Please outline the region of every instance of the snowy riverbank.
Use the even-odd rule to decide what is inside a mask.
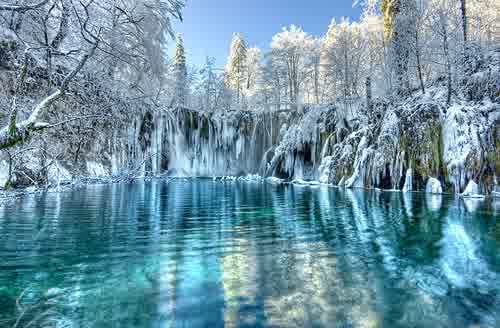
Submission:
[[[42,177],[45,183],[54,186],[81,179],[80,176],[94,176],[96,180],[113,181],[113,176],[132,178],[147,176],[206,177],[218,176],[271,178],[271,182],[294,181],[303,184],[319,183],[349,188],[357,188],[463,194],[468,197],[480,197],[499,192],[500,158],[500,94],[495,94],[493,85],[500,85],[500,50],[490,54],[467,84],[468,96],[446,103],[446,88],[439,81],[428,87],[424,95],[418,90],[406,99],[382,98],[374,99],[370,108],[361,101],[348,113],[340,104],[317,106],[305,106],[301,111],[234,111],[209,113],[180,108],[169,114],[145,112],[130,125],[124,136],[117,135],[104,144],[81,155],[81,160],[76,164],[62,158],[47,165],[33,152],[27,152],[13,172],[10,182],[20,186],[29,186]],[[4,158],[0,163],[0,184],[6,185],[9,164]]]

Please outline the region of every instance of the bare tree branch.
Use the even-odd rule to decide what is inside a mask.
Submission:
[[[35,4],[29,5],[18,5],[0,4],[0,11],[8,11],[23,12],[31,10],[37,9],[48,3],[51,0],[43,0]]]
[[[77,65],[64,79],[60,87],[55,91],[40,102],[35,108],[28,118],[18,124],[11,118],[9,125],[0,130],[0,150],[11,147],[24,141],[31,133],[45,129],[46,129],[51,125],[47,123],[37,122],[42,113],[59,99],[63,96],[71,81],[81,70],[90,57],[92,57],[99,44],[97,39],[90,50],[82,57]]]

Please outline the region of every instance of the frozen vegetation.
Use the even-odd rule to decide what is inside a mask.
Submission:
[[[211,177],[225,181],[241,180],[333,185],[348,188],[373,188],[434,193],[451,192],[467,197],[498,195],[500,152],[500,60],[498,1],[488,0],[491,10],[483,11],[478,1],[461,1],[455,5],[433,0],[366,1],[359,21],[332,21],[325,35],[317,38],[293,25],[276,34],[267,53],[248,47],[242,34],[234,34],[227,63],[221,73],[212,58],[200,69],[188,69],[182,36],[177,35],[175,55],[171,59],[164,53],[165,35],[171,32],[170,19],[179,18],[184,2],[171,0],[124,1],[123,12],[115,12],[104,0],[78,4],[64,0],[51,0],[30,8],[0,8],[3,20],[0,38],[1,119],[4,127],[0,133],[0,185],[4,188],[35,186],[59,186],[91,178],[116,180],[150,176]],[[124,20],[120,30],[114,30],[116,20]],[[142,34],[132,38],[129,32],[137,28]],[[49,35],[44,45],[37,33]]]

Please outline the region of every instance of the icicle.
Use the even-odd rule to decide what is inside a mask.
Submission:
[[[409,192],[413,191],[413,172],[411,168],[409,169],[408,169],[406,173],[405,182],[403,188],[403,192]]]

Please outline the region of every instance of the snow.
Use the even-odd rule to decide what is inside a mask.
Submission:
[[[426,185],[426,190],[425,188],[426,193],[433,194],[442,194],[443,192],[442,187],[440,181],[435,178],[431,177],[430,177],[427,182]]]
[[[285,182],[285,181],[286,180],[275,177],[269,177],[265,179],[266,181],[267,182],[271,184],[281,184]]]
[[[262,182],[263,180],[263,179],[260,175],[256,174],[248,174],[250,175],[243,176],[238,178],[239,181],[256,182]]]

